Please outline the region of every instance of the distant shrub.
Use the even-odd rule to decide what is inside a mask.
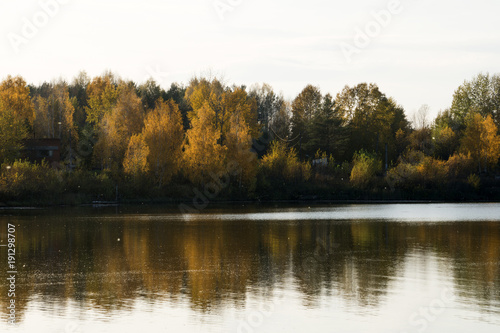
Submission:
[[[301,162],[298,157],[297,152],[295,148],[288,148],[286,144],[282,142],[276,141],[271,144],[270,150],[263,158],[260,166],[262,171],[269,180],[300,181],[306,181],[310,179],[312,170],[311,164],[307,162]]]
[[[420,183],[425,184],[430,187],[434,185],[442,185],[446,182],[448,174],[447,166],[445,162],[440,160],[435,159],[427,155],[416,168],[418,180]]]
[[[312,171],[312,167],[310,163],[308,162],[303,162],[305,163],[301,163],[301,174],[302,178],[304,181],[308,181],[311,177]]]
[[[479,176],[476,174],[470,174],[467,179],[467,183],[477,191],[478,189],[479,191],[481,181]]]
[[[381,171],[382,167],[381,161],[378,160],[372,155],[363,150],[355,153],[353,160],[353,167],[351,171],[350,180],[353,186],[360,188],[366,188],[373,180],[377,172]]]
[[[393,189],[397,187],[406,188],[410,188],[416,186],[417,176],[417,171],[416,166],[409,163],[400,162],[396,166],[392,168],[387,172],[386,179],[387,182]]]
[[[468,154],[459,153],[455,153],[454,155],[450,157],[446,163],[448,168],[448,175],[450,179],[455,180],[460,179],[464,179],[474,172],[476,169],[476,163],[473,159],[470,153]]]
[[[31,163],[27,161],[17,160],[11,165],[3,164],[0,180],[0,190],[6,195],[11,198],[23,199],[37,197],[41,195],[44,197],[50,196],[61,192],[63,187],[60,172],[52,168],[44,161],[40,164]]]
[[[410,150],[403,155],[400,159],[398,165],[388,171],[386,178],[387,182],[393,187],[399,187],[413,190],[416,188],[430,188],[442,186],[448,181],[448,172],[449,168],[447,162],[435,159],[422,153],[423,152]]]
[[[97,172],[77,169],[70,173],[65,173],[66,192],[81,194],[89,196],[93,199],[112,199],[115,197],[116,189],[116,181],[115,181],[109,177],[108,173],[104,172]]]
[[[284,169],[286,162],[286,145],[277,141],[273,141],[266,155],[263,156],[261,163],[261,167],[265,169],[269,173],[276,172],[281,169],[282,170]]]

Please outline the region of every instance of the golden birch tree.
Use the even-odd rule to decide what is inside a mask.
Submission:
[[[33,121],[33,107],[30,95],[30,91],[24,80],[20,77],[14,77],[8,76],[0,85],[0,161],[15,159],[23,146],[23,140],[27,137]]]
[[[99,132],[99,139],[94,148],[95,157],[97,161],[103,169],[119,169],[122,165],[131,135],[141,133],[144,121],[144,112],[141,100],[137,95],[133,87],[123,85],[119,87],[120,93],[115,107],[107,114],[103,118],[100,123]]]
[[[257,118],[257,103],[254,98],[250,97],[243,87],[226,87],[219,80],[215,79],[210,80],[206,79],[200,79],[194,78],[186,91],[186,98],[192,107],[193,111],[189,113],[189,118],[192,119],[196,117],[199,110],[203,107],[207,107],[211,109],[213,114],[213,120],[214,127],[220,132],[220,143],[224,145],[231,125],[230,121],[233,114],[239,113],[240,119],[244,120],[248,126],[250,135],[255,139],[259,136],[261,127],[258,123]]]
[[[214,125],[214,113],[207,104],[198,110],[196,117],[192,119],[192,128],[187,131],[187,142],[184,149],[184,162],[186,174],[192,183],[197,184],[202,184],[209,181],[211,176],[215,175],[223,168],[226,154],[226,147],[220,145],[218,141],[220,138],[220,133]]]
[[[108,75],[94,78],[87,87],[87,94],[88,98],[87,102],[89,106],[85,108],[88,123],[94,124],[94,126],[98,126],[104,116],[110,113],[117,101],[119,93],[118,88],[114,82],[112,76]]]
[[[124,172],[129,175],[134,176],[145,174],[148,170],[148,163],[147,159],[150,152],[149,148],[146,143],[142,134],[134,134],[130,138],[124,160],[123,164]]]
[[[461,146],[462,150],[466,153],[470,153],[472,157],[477,163],[479,172],[482,170],[487,171],[489,167],[494,167],[497,163],[500,156],[500,137],[498,134],[498,129],[490,114],[485,119],[478,113],[470,115],[467,122],[467,126],[462,139]]]
[[[172,100],[167,101],[159,100],[154,110],[148,113],[146,117],[142,133],[145,142],[149,148],[148,163],[148,167],[154,178],[157,185],[161,186],[169,182],[172,178],[179,171],[182,154],[183,130],[182,118],[177,104]]]
[[[242,184],[249,185],[255,180],[257,168],[257,156],[252,150],[252,138],[250,134],[250,130],[244,119],[241,118],[239,113],[235,113],[231,118],[230,123],[230,128],[226,138],[227,156],[228,161],[234,162],[233,164],[238,166],[238,172],[236,176],[238,184],[241,188]]]

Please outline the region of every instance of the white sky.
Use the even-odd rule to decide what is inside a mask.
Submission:
[[[391,22],[370,40],[370,45],[353,56],[349,64],[340,49],[341,42],[353,45],[357,28],[364,29],[375,21],[370,12],[386,9],[390,0],[355,0],[351,1],[313,0],[303,1],[265,0],[106,0],[0,0],[0,79],[10,75],[22,75],[28,82],[37,84],[60,77],[70,80],[82,69],[92,77],[110,69],[126,79],[142,82],[152,76],[167,89],[172,82],[187,83],[193,75],[210,72],[224,76],[227,83],[247,84],[267,82],[288,98],[293,98],[309,83],[319,86],[323,93],[337,94],[344,86],[365,82],[376,82],[383,92],[392,97],[411,114],[423,104],[430,104],[432,116],[450,105],[454,90],[464,81],[481,72],[500,73],[500,28],[499,24],[500,0],[461,1],[457,0],[400,0],[402,12],[391,16]],[[37,17],[40,28],[15,50],[10,40],[14,34],[21,36],[26,21],[35,22]],[[47,2],[61,3],[57,13],[44,22],[41,4]],[[233,4],[232,10],[225,12],[223,21],[213,5],[217,3]]]

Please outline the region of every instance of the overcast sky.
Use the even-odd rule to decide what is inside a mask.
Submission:
[[[37,84],[60,77],[70,80],[82,70],[94,77],[109,69],[126,79],[142,82],[151,76],[167,89],[172,82],[187,83],[192,76],[209,72],[224,76],[226,82],[248,85],[265,82],[292,99],[308,84],[318,85],[322,92],[336,95],[344,86],[365,82],[375,82],[385,94],[394,98],[410,114],[424,104],[429,104],[433,115],[450,105],[454,90],[464,81],[481,72],[500,73],[500,27],[498,21],[500,0],[461,1],[457,0],[399,0],[370,0],[336,1],[311,0],[298,2],[281,0],[182,0],[177,1],[155,0],[52,0],[38,1],[1,0],[0,5],[0,79],[10,75],[22,75],[28,82]],[[372,13],[381,11],[380,24]],[[359,31],[368,31],[369,37],[362,36]],[[48,8],[42,3],[53,3]]]

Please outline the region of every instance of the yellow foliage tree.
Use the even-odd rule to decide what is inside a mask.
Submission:
[[[450,157],[446,162],[446,166],[448,170],[448,176],[452,179],[464,179],[472,173],[474,172],[475,166],[475,162],[472,157],[470,153],[466,154],[460,153],[456,153]]]
[[[226,147],[219,145],[218,141],[220,138],[220,132],[214,127],[214,113],[207,104],[198,110],[196,118],[192,118],[192,128],[187,131],[187,143],[184,150],[184,159],[186,175],[194,184],[202,184],[208,182],[212,176],[216,174],[222,170],[224,164],[226,153]]]
[[[230,130],[231,126],[231,118],[234,114],[238,113],[241,120],[244,120],[247,125],[252,138],[257,138],[260,134],[260,126],[257,120],[257,104],[255,99],[251,98],[243,88],[237,87],[230,88],[223,85],[219,80],[215,79],[210,80],[206,79],[200,79],[194,78],[186,91],[186,98],[189,102],[193,110],[189,115],[190,119],[196,118],[198,112],[201,108],[208,107],[213,114],[213,120],[214,127],[220,132],[220,142],[223,146],[226,142],[226,137]]]
[[[169,182],[174,175],[179,171],[182,154],[183,131],[182,118],[177,104],[172,100],[167,101],[159,100],[154,110],[148,113],[146,117],[142,134],[146,143],[149,148],[148,163],[148,167],[156,181],[157,185],[161,186]]]
[[[246,91],[242,88],[238,87],[231,90],[226,91],[222,98],[222,109],[224,110],[221,122],[221,131],[222,135],[226,135],[229,131],[231,127],[231,118],[235,115],[237,116],[240,122],[244,122],[248,128],[248,132],[251,138],[257,139],[260,134],[261,126],[259,126],[257,118],[257,104],[255,100],[249,97]]]
[[[103,118],[100,123],[99,132],[99,139],[94,148],[95,157],[97,161],[103,169],[116,169],[123,165],[123,162],[130,139],[132,135],[140,133],[143,127],[144,119],[144,112],[141,100],[137,95],[133,87],[122,85],[120,88],[120,93],[115,107],[107,114]]]
[[[18,76],[14,77],[8,76],[0,85],[0,105],[4,111],[12,112],[14,117],[21,120],[26,121],[31,125],[33,120],[33,106],[31,101],[29,88],[23,78]]]
[[[117,101],[119,94],[118,88],[113,81],[113,77],[110,75],[104,75],[106,76],[97,77],[92,80],[87,87],[87,92],[88,98],[87,102],[89,106],[85,108],[88,122],[97,126],[98,126],[104,116],[110,113]]]
[[[27,137],[29,129],[33,121],[33,107],[30,95],[30,91],[24,80],[20,77],[14,77],[8,76],[0,85],[0,160],[2,161],[6,159],[11,161],[16,158],[23,146],[22,142]]]
[[[447,180],[448,176],[448,164],[444,161],[435,159],[429,156],[425,156],[421,162],[416,168],[421,184],[426,184],[438,185],[443,184]]]
[[[255,179],[257,168],[257,155],[251,150],[252,146],[252,138],[249,132],[250,131],[245,121],[241,119],[239,113],[232,115],[230,123],[230,128],[226,139],[227,155],[228,161],[234,162],[238,167],[238,175],[237,175],[239,186],[243,183],[250,185]]]
[[[124,172],[129,175],[134,176],[146,173],[148,170],[148,165],[147,160],[150,150],[141,134],[135,134],[131,136],[125,156],[123,164]]]
[[[218,109],[218,105],[220,104],[221,97],[224,92],[225,88],[222,82],[217,79],[196,78],[195,76],[191,81],[189,85],[186,90],[185,97],[193,109],[193,112],[188,116],[191,118],[195,117],[198,109],[200,109],[207,103],[210,108],[211,108],[217,113]]]
[[[488,115],[484,120],[483,124],[485,130],[483,134],[483,140],[487,143],[485,147],[485,164],[488,166],[493,167],[497,164],[500,157],[500,135],[498,135],[498,127],[495,123],[491,115]]]
[[[473,158],[477,163],[479,172],[482,170],[487,171],[488,167],[494,167],[497,163],[500,156],[500,137],[498,134],[498,129],[490,114],[484,119],[478,112],[469,117],[464,135],[462,139],[461,146],[462,150],[466,153],[470,153]]]

